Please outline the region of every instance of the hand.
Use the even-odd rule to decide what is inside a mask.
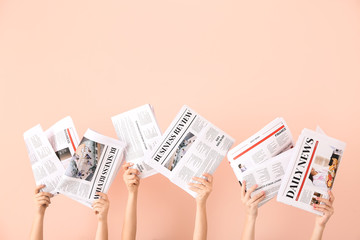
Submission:
[[[241,183],[243,184],[241,188],[241,200],[243,205],[246,209],[246,212],[247,216],[256,217],[257,217],[258,211],[258,205],[265,197],[265,192],[263,191],[252,197],[251,196],[252,192],[259,186],[256,184],[251,187],[251,188],[246,191],[246,182],[245,180]]]
[[[103,220],[107,220],[107,217],[110,203],[109,202],[107,194],[100,192],[95,193],[101,197],[93,202],[95,203],[92,204],[92,205],[94,213],[98,216],[98,220],[100,221]]]
[[[335,198],[331,191],[328,191],[329,195],[329,199],[326,199],[318,197],[316,199],[320,202],[325,203],[323,204],[313,204],[314,209],[324,213],[324,215],[322,216],[317,216],[316,219],[316,224],[322,227],[325,227],[326,224],[330,218],[333,214],[334,213],[334,209],[332,205],[335,199]]]
[[[190,182],[189,184],[190,186],[190,190],[191,190],[197,193],[196,202],[202,204],[202,203],[206,203],[206,201],[212,190],[213,179],[212,175],[206,173],[202,175],[207,178],[207,179],[196,177],[191,178],[195,181],[200,182],[198,183],[194,183]]]
[[[137,175],[141,174],[140,173],[137,169],[129,168],[135,164],[131,163],[127,163],[123,165],[123,168],[125,171],[123,175],[123,178],[129,193],[133,193],[137,192],[140,183],[140,179]]]
[[[38,186],[35,189],[34,201],[36,206],[37,213],[41,214],[42,215],[44,214],[46,209],[51,203],[51,202],[50,198],[54,196],[53,194],[46,192],[41,192],[39,191],[45,187],[45,185],[43,184]]]

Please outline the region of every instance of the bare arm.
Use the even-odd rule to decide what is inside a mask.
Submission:
[[[207,174],[202,174],[208,179],[194,177],[193,180],[194,180],[200,183],[189,183],[190,187],[190,189],[198,194],[196,198],[196,214],[194,231],[193,238],[195,240],[206,240],[207,238],[207,224],[206,205],[206,201],[212,190],[213,177],[209,174],[205,173]]]
[[[97,194],[101,197],[93,203],[93,210],[95,214],[96,214],[98,218],[98,222],[96,236],[95,240],[108,240],[108,225],[107,218],[109,207],[109,201],[108,197],[105,193],[97,192]]]
[[[265,194],[266,193],[262,192],[258,194],[253,197],[251,197],[251,193],[257,188],[257,185],[252,186],[251,188],[246,191],[246,181],[243,181],[243,184],[241,188],[241,199],[242,203],[246,210],[245,224],[243,229],[242,236],[241,240],[254,240],[255,238],[255,228],[256,220],[258,213],[258,204],[265,198]]]
[[[36,207],[35,215],[33,221],[30,237],[31,240],[43,240],[43,225],[45,212],[46,208],[51,204],[50,198],[54,196],[50,193],[46,192],[40,192],[41,189],[45,187],[45,185],[41,185],[36,187],[35,191],[34,200]]]
[[[322,216],[317,216],[316,219],[314,229],[311,238],[311,240],[321,240],[326,224],[334,212],[334,209],[332,205],[335,199],[334,196],[330,190],[329,193],[329,199],[319,198],[318,196],[317,200],[325,204],[315,204],[313,205],[314,209],[315,209],[324,213],[324,215]]]
[[[133,164],[132,163],[128,163],[123,166],[125,172],[123,178],[128,190],[128,198],[125,212],[125,216],[122,233],[122,240],[136,240],[137,216],[137,203],[138,187],[140,183],[140,179],[137,175],[139,174],[138,170],[130,168]]]

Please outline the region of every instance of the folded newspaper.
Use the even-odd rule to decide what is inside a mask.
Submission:
[[[41,191],[49,192],[53,194],[57,194],[56,187],[65,171],[64,167],[71,156],[74,153],[79,141],[77,133],[72,120],[70,117],[66,117],[55,124],[45,132],[41,128],[40,124],[30,129],[24,133],[24,138],[31,164],[36,184],[37,185],[45,184],[47,186]]]
[[[158,173],[155,170],[145,163],[145,159],[156,144],[158,139],[161,137],[161,131],[156,120],[153,108],[151,105],[147,104],[112,117],[112,121],[117,135],[119,139],[127,144],[125,151],[125,160],[134,164],[133,168],[139,169],[139,178],[145,178]]]
[[[234,141],[231,137],[205,119],[196,112],[187,106],[183,106],[156,146],[152,151],[149,158],[145,159],[146,163],[165,176],[171,181],[194,197],[196,197],[197,194],[189,189],[188,183],[193,182],[192,177],[203,177],[202,174],[207,172],[212,175],[232,145]]]
[[[320,202],[315,198],[320,197],[328,199],[328,190],[332,189],[334,181],[346,144],[336,139],[329,137],[322,133],[313,131],[308,129],[304,129],[299,137],[289,164],[279,190],[277,199],[279,201],[322,216],[322,212],[313,209],[312,204],[317,204]]]
[[[90,208],[94,200],[100,198],[95,192],[102,192],[106,194],[115,177],[121,165],[123,157],[123,154],[126,144],[120,141],[100,134],[88,128],[70,161],[68,166],[57,187],[58,192],[82,203]]]
[[[246,187],[249,188],[256,184],[259,185],[251,195],[255,195],[261,191],[265,191],[265,199],[259,203],[259,207],[277,195],[277,193],[291,156],[292,150],[288,150],[294,146],[292,135],[284,119],[280,118],[276,118],[258,132],[237,146],[230,150],[227,156],[231,166],[240,184],[241,184],[244,179],[246,182]]]

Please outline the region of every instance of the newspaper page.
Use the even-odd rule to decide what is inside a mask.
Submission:
[[[63,119],[59,121],[49,128],[45,133],[49,141],[57,156],[63,165],[65,169],[68,167],[71,158],[74,154],[79,143],[79,138],[77,133],[73,122],[70,116],[68,116]]]
[[[100,134],[90,129],[88,129],[85,134],[70,161],[69,165],[61,179],[57,188],[59,192],[84,204],[85,205],[90,207],[94,200],[100,198],[95,192],[107,192],[117,173],[121,165],[125,147],[125,143]]]
[[[312,204],[318,204],[316,197],[329,198],[327,191],[332,189],[334,181],[346,144],[343,142],[327,136],[322,133],[313,131],[308,129],[304,129],[299,137],[298,141],[294,149],[294,153],[291,159],[280,187],[277,200],[286,204],[291,205],[322,216],[322,213],[313,209]]]
[[[212,175],[232,145],[234,141],[231,137],[202,117],[196,112],[187,106],[183,106],[157,145],[146,160],[149,165],[162,174],[175,184],[190,194],[191,196],[196,197],[197,194],[189,189],[188,183],[193,181],[191,177],[203,177],[202,174],[207,172]]]
[[[64,174],[65,170],[55,153],[47,138],[40,125],[37,125],[24,133],[24,138],[30,160],[32,167],[33,174],[37,185],[45,184],[47,186],[41,190],[48,193],[57,194],[56,187],[59,182],[62,175]]]
[[[260,202],[258,206],[261,206],[276,196],[280,187],[282,179],[285,173],[294,150],[295,149],[290,149],[276,156],[271,158],[262,164],[258,165],[258,166],[248,170],[243,174],[243,178],[246,182],[246,187],[249,188],[256,184],[259,185],[251,195],[253,196],[263,191],[265,192],[265,199]]]
[[[294,146],[292,135],[284,119],[282,118],[276,118],[258,132],[252,136],[229,151],[227,157],[234,172],[240,184],[243,178],[244,172],[245,174],[247,170],[255,168],[265,162],[272,157],[273,157],[284,151],[288,150]]]
[[[157,141],[161,136],[161,132],[155,117],[153,109],[151,105],[147,104],[112,117],[112,121],[117,135],[119,139],[127,144],[125,151],[125,160],[134,164],[133,168],[139,169],[139,178],[145,178],[158,173],[145,162],[144,159],[154,147]]]

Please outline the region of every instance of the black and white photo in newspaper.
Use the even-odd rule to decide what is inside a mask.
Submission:
[[[125,161],[128,162],[134,163],[133,167],[139,170],[139,178],[145,178],[153,175],[157,173],[152,167],[145,163],[144,158],[148,157],[149,153],[155,145],[157,141],[161,136],[161,131],[156,120],[153,108],[150,104],[144,105],[112,117],[112,121],[118,138],[127,144],[125,151]]]

